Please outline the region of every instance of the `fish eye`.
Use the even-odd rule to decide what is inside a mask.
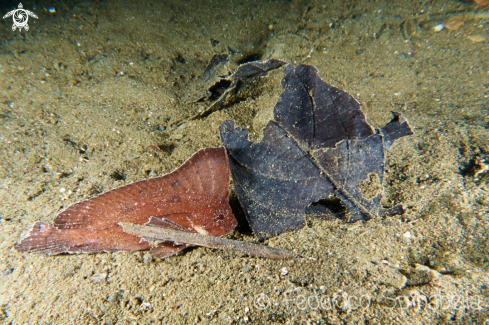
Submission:
[[[227,217],[227,213],[226,211],[218,210],[220,211],[216,211],[215,216],[215,220],[223,220]]]

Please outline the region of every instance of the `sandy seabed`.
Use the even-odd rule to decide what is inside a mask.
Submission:
[[[0,211],[2,240],[0,246],[0,321],[6,324],[109,324],[190,323],[243,324],[247,323],[308,324],[429,324],[485,323],[489,321],[489,184],[489,100],[488,9],[467,1],[179,1],[152,2],[92,1],[25,2],[23,7],[36,13],[39,19],[29,18],[29,31],[11,31],[11,17],[0,22]],[[248,130],[256,141],[281,92],[282,68],[243,86],[236,101],[199,119],[185,119],[206,108],[204,103],[189,103],[188,96],[214,54],[228,54],[235,63],[276,57],[293,65],[308,64],[317,67],[323,80],[354,95],[362,104],[370,123],[379,128],[391,119],[390,111],[402,112],[416,133],[397,142],[389,152],[383,204],[387,207],[402,204],[407,211],[401,215],[350,224],[342,220],[309,219],[306,228],[268,240],[263,244],[293,250],[300,256],[290,261],[271,261],[197,247],[162,261],[145,252],[129,252],[52,256],[18,253],[13,246],[34,221],[49,222],[67,206],[119,186],[172,171],[200,147],[220,146],[219,125],[229,118]],[[227,238],[259,242],[244,224]],[[18,5],[1,6],[2,16]],[[151,145],[160,147],[162,151],[146,150]]]

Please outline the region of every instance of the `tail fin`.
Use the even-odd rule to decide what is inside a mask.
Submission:
[[[49,255],[53,255],[65,252],[67,252],[70,246],[66,238],[61,231],[49,224],[36,222],[28,232],[15,247],[15,249],[21,252],[28,252],[43,253]]]

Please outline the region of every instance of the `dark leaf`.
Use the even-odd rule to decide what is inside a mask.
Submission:
[[[357,101],[348,94],[325,83],[318,75],[318,70],[311,66],[301,65],[296,68],[287,67],[282,81],[283,91],[274,109],[274,117],[264,129],[262,142],[256,143],[249,141],[247,131],[236,127],[233,121],[225,121],[221,126],[221,137],[230,159],[230,166],[238,198],[243,206],[252,230],[262,240],[285,232],[302,228],[305,224],[306,207],[309,211],[320,211],[319,203],[333,197],[338,198],[347,210],[350,221],[363,220],[399,211],[399,206],[390,211],[385,211],[380,206],[386,152],[395,140],[412,132],[406,121],[401,115],[394,113],[394,119],[378,131],[369,124]]]

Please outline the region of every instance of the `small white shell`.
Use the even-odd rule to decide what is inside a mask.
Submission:
[[[443,24],[439,24],[437,25],[432,28],[434,30],[432,31],[439,32],[444,29],[444,25]]]

